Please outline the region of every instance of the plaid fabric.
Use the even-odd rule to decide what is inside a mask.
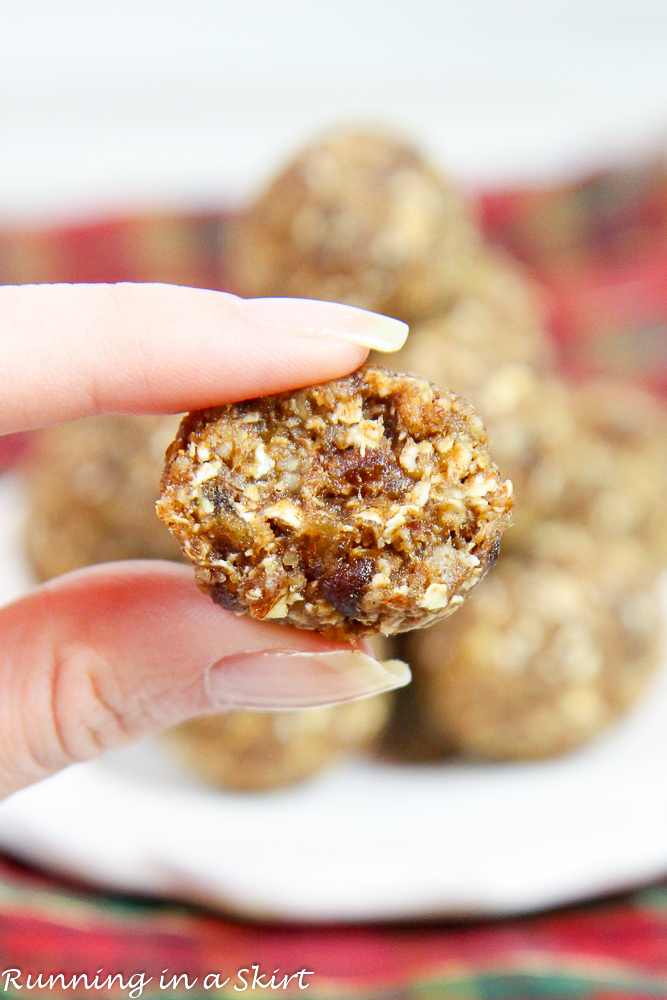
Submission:
[[[167,995],[158,987],[163,970],[198,981],[192,990],[169,990],[169,996],[237,996],[237,972],[259,964],[261,976],[279,969],[279,977],[303,968],[313,972],[306,991],[294,993],[322,1000],[353,998],[360,1000],[560,1000],[626,1000],[667,997],[667,888],[658,887],[623,898],[540,916],[506,921],[448,925],[335,928],[288,928],[239,923],[173,905],[135,901],[69,888],[6,862],[0,863],[0,992],[4,984],[2,970],[19,969],[24,990],[28,975],[63,973],[67,983],[73,975],[121,974],[126,982],[139,972],[153,978],[142,995],[150,998]],[[211,974],[232,977],[227,989],[204,990],[205,978]],[[70,996],[77,991],[55,989],[49,996]],[[10,987],[6,994],[17,999],[27,994]],[[104,995],[126,996],[129,991],[117,989]]]
[[[667,888],[660,886],[617,899],[519,920],[462,924],[340,928],[286,928],[233,922],[192,909],[101,894],[67,886],[0,858],[0,996],[124,996],[235,997],[240,994],[309,996],[321,1000],[620,1000],[667,997]],[[659,164],[641,169],[595,177],[563,189],[493,193],[480,198],[482,217],[490,237],[522,258],[549,293],[553,334],[561,345],[565,364],[574,370],[624,373],[667,390],[667,171]],[[0,283],[146,280],[224,288],[224,216],[147,216],[54,230],[8,230],[0,233]],[[81,975],[122,977],[108,990],[62,985]],[[0,469],[9,466],[21,449],[23,438],[0,439]],[[287,989],[261,988],[277,969],[275,982],[302,969],[314,973]],[[168,984],[173,976],[188,975],[190,990],[182,978],[176,988],[160,989],[162,971]],[[253,966],[259,966],[260,984],[252,991]]]

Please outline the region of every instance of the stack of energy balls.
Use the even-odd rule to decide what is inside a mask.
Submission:
[[[556,755],[585,743],[634,703],[658,663],[660,622],[655,582],[667,558],[667,528],[663,499],[667,485],[667,418],[658,403],[640,390],[604,382],[570,387],[558,377],[537,296],[516,265],[484,243],[465,198],[412,148],[390,136],[344,131],[310,147],[279,175],[260,200],[237,218],[228,234],[224,263],[229,288],[244,296],[300,296],[346,302],[401,318],[412,325],[408,344],[399,354],[370,360],[423,377],[470,400],[486,424],[496,464],[514,482],[514,526],[505,533],[499,562],[455,615],[428,628],[381,641],[383,659],[396,654],[409,661],[415,681],[397,697],[386,695],[339,707],[273,714],[240,712],[190,721],[165,736],[179,758],[207,781],[228,789],[269,789],[307,778],[342,757],[374,746],[401,760],[435,759],[456,752],[489,759],[528,759]],[[155,515],[165,449],[177,431],[177,417],[102,417],[50,429],[37,438],[25,473],[31,507],[25,535],[28,555],[40,580],[92,563],[129,558],[182,558],[179,545]]]
[[[505,535],[500,560],[469,601],[452,618],[400,638],[398,651],[413,667],[414,683],[399,695],[384,741],[389,753],[402,759],[428,759],[455,752],[488,759],[548,758],[584,744],[630,707],[646,685],[659,660],[660,621],[656,580],[667,559],[667,419],[660,404],[641,390],[609,382],[570,385],[558,377],[537,294],[515,263],[485,244],[464,197],[410,146],[380,133],[339,132],[307,148],[275,180],[259,201],[238,218],[226,250],[232,290],[244,296],[298,296],[343,301],[409,321],[412,330],[404,350],[388,359],[392,369],[420,375],[469,399],[484,420],[500,472],[514,481],[514,525]]]

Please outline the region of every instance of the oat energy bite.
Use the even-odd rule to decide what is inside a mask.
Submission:
[[[346,377],[314,387],[188,414],[167,454],[158,513],[178,539],[186,556],[195,564],[197,584],[224,608],[259,618],[342,635],[392,634],[428,625],[455,610],[497,556],[502,530],[508,525],[512,503],[511,483],[503,481],[489,456],[484,425],[466,400],[420,379],[368,365]]]
[[[22,469],[28,501],[28,510],[24,533],[26,554],[38,579],[43,581],[81,567],[114,560],[147,558],[181,560],[180,549],[155,517],[154,504],[159,495],[158,484],[164,461],[164,451],[178,427],[178,417],[104,415],[50,427],[32,436],[28,458]]]
[[[364,751],[378,735],[387,720],[392,700],[388,694],[338,706],[277,713],[234,711],[225,714],[191,719],[166,732],[162,738],[186,765],[206,782],[216,787],[241,791],[257,791],[286,786],[313,776],[354,752]]]
[[[445,750],[494,760],[546,758],[565,753],[592,739],[628,710],[644,692],[659,663],[660,635],[659,601],[651,586],[633,585],[627,572],[621,588],[614,580],[596,579],[595,574],[548,559],[505,555],[494,572],[458,616],[406,641],[425,733]]]
[[[409,144],[389,134],[344,129],[329,135],[305,148],[275,179],[263,196],[236,220],[226,232],[225,264],[231,289],[244,296],[296,296],[345,302],[410,321],[443,307],[465,287],[476,267],[481,240],[465,197]]]

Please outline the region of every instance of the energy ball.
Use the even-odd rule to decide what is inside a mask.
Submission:
[[[496,305],[475,296],[467,296],[459,299],[449,309],[412,326],[410,335],[405,345],[396,356],[401,367],[449,386],[466,397],[482,393],[491,376],[507,365],[528,367],[536,378],[539,373],[548,373],[551,367],[552,351],[545,335],[539,326],[522,326],[501,313]]]
[[[586,743],[624,713],[641,694],[658,663],[660,628],[659,604],[653,587],[608,585],[587,566],[571,568],[535,556],[505,556],[477,594],[451,622],[441,623],[423,633],[405,639],[428,732],[439,735],[443,747],[486,759],[530,759],[556,756]]]
[[[305,149],[275,180],[260,200],[239,218],[229,234],[224,253],[230,287],[243,296],[296,296],[346,302],[411,321],[444,305],[459,291],[482,243],[463,196],[410,146],[388,135],[343,130]]]
[[[474,266],[467,270],[459,299],[481,302],[500,324],[508,324],[516,331],[522,332],[528,341],[532,340],[536,366],[553,368],[555,359],[552,342],[546,332],[547,304],[543,292],[519,262],[503,251],[484,244],[475,258]]]
[[[622,601],[628,593],[653,587],[657,582],[661,567],[657,565],[654,556],[639,536],[631,534],[618,534],[602,540],[598,533],[587,526],[574,520],[552,520],[539,521],[521,537],[522,553],[528,558],[547,561],[592,580],[603,589],[603,593],[614,601]]]
[[[598,379],[577,386],[574,391],[574,413],[585,437],[595,443],[587,463],[580,452],[567,463],[567,481],[562,496],[584,513],[587,523],[603,537],[609,533],[638,536],[663,565],[667,560],[667,508],[664,501],[667,491],[667,412],[664,401],[637,386],[612,380]]]
[[[553,392],[542,392],[541,416],[537,419],[529,414],[522,421],[533,435],[541,426],[546,430],[523,470],[507,459],[502,442],[494,432],[494,420],[486,418],[496,454],[512,476],[521,498],[512,539],[513,546],[524,547],[524,540],[542,520],[565,519],[582,525],[602,542],[608,538],[640,539],[658,567],[667,561],[667,513],[664,502],[667,485],[667,424],[664,405],[642,389],[600,379],[561,389],[561,418],[553,408]],[[539,400],[532,408],[533,413],[540,410]]]
[[[154,504],[159,495],[159,479],[164,463],[164,453],[178,426],[179,417],[125,416],[101,416],[52,427],[35,435],[23,473],[28,495],[28,514],[24,532],[24,543],[29,560],[37,577],[43,581],[78,568],[107,561],[141,558],[183,559],[178,546],[155,517]]]
[[[339,706],[278,713],[232,711],[226,714],[190,720],[166,732],[163,737],[177,757],[190,769],[211,785],[228,790],[259,791],[290,785],[310,777],[355,752],[364,751],[379,734],[388,716],[391,698],[388,694]]]
[[[387,635],[422,627],[454,611],[496,558],[502,532],[509,522],[512,505],[511,483],[503,480],[490,458],[483,424],[466,400],[420,379],[367,365],[346,377],[314,387],[188,414],[167,456],[158,511],[194,565],[198,586],[227,610],[343,636]]]

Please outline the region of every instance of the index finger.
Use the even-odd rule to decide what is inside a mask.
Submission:
[[[125,283],[114,285],[25,285],[0,287],[0,434],[101,413],[167,413],[195,409],[287,390],[345,375],[363,363],[369,347],[396,351],[406,339],[407,326],[399,321],[345,305],[296,299],[242,299],[228,293],[170,285]]]

